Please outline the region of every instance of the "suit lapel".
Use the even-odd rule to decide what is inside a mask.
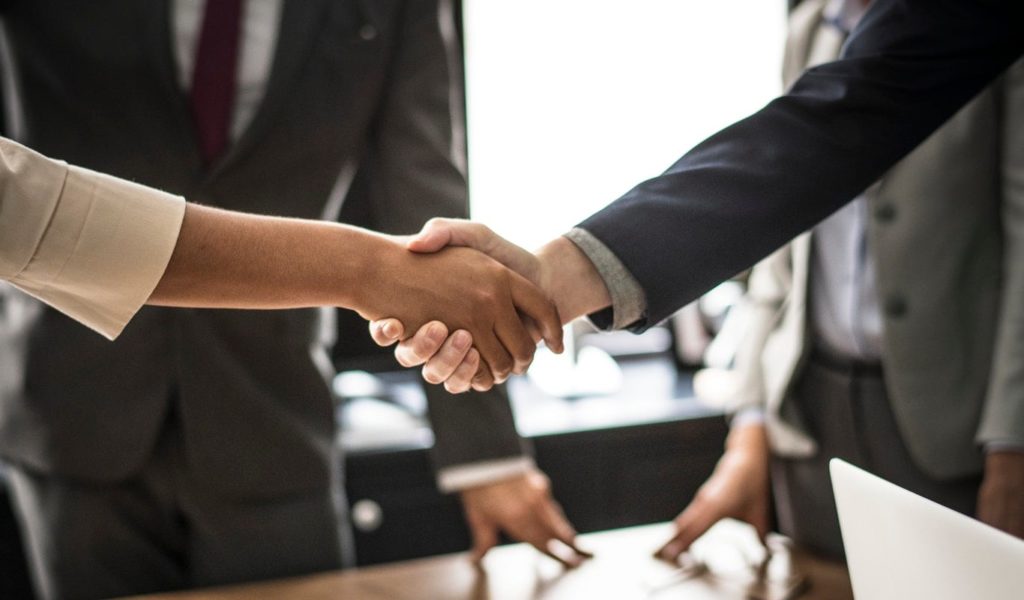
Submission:
[[[166,113],[171,123],[167,129],[171,132],[178,147],[176,151],[189,154],[197,169],[201,164],[196,134],[185,94],[179,85],[175,60],[170,17],[171,8],[169,0],[154,0],[137,4],[145,12],[142,21],[147,29],[144,36],[148,54],[153,65],[158,84],[167,102]]]
[[[265,133],[275,116],[294,91],[296,81],[319,34],[328,0],[283,0],[280,29],[265,95],[251,122],[236,142],[231,145],[223,158],[215,163],[208,175],[209,179],[214,177],[250,150]]]

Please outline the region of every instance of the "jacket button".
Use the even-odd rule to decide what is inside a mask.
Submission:
[[[891,295],[885,299],[883,307],[886,315],[892,318],[898,318],[904,316],[908,310],[908,306],[906,301],[902,296],[896,295]]]
[[[877,221],[883,223],[887,223],[893,221],[896,215],[896,208],[891,204],[880,204],[875,209],[874,213]]]
[[[372,25],[367,24],[362,26],[359,30],[358,34],[360,38],[364,41],[371,41],[377,38],[378,32],[376,28]]]
[[[357,530],[368,533],[375,531],[382,525],[383,519],[383,511],[381,506],[377,502],[367,499],[362,499],[351,505],[351,513],[352,523]]]

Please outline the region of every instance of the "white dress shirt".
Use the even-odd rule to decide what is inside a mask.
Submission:
[[[881,362],[884,324],[878,298],[876,266],[869,252],[868,227],[869,198],[877,187],[873,187],[814,228],[812,238],[812,258],[810,280],[810,319],[816,341],[824,350],[836,356],[868,362]],[[868,8],[859,0],[833,0],[826,6],[822,28],[831,28],[835,38],[845,39]],[[838,54],[838,47],[827,42],[822,56],[814,56],[814,48],[808,65],[834,60]]]

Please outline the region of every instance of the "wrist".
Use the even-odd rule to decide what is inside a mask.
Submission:
[[[339,305],[356,311],[365,318],[379,318],[386,315],[376,315],[373,306],[380,306],[380,301],[391,293],[390,285],[392,278],[389,274],[396,272],[403,255],[407,253],[404,248],[386,236],[351,227],[342,226],[349,234],[339,250],[350,267],[345,273],[343,279],[335,279],[337,285],[336,294],[341,300]]]
[[[747,460],[763,462],[768,460],[769,450],[766,430],[763,423],[753,422],[733,428],[729,433],[726,440],[726,453]]]
[[[538,260],[538,279],[540,287],[547,293],[555,304],[563,323],[567,323],[579,317],[598,311],[611,305],[611,297],[603,279],[588,257],[572,242],[564,237],[559,237],[540,248],[536,253]]]
[[[990,451],[986,454],[985,461],[985,470],[990,471],[994,470],[999,471],[1020,471],[1024,476],[1024,453],[1017,451],[1007,450],[1009,451]]]

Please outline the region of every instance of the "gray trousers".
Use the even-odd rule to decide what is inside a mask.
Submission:
[[[189,480],[180,429],[172,421],[165,430],[147,465],[132,479],[112,484],[85,483],[39,474],[14,466],[10,469],[10,481],[37,594],[44,599],[102,598],[298,575],[339,568],[352,559],[350,532],[341,517],[344,503],[339,484],[312,494],[269,501],[220,498]]]
[[[806,459],[772,458],[772,478],[779,529],[803,546],[822,555],[837,558],[844,557],[840,530],[827,462],[833,457],[841,458],[909,490],[973,517],[981,476],[949,481],[934,480],[917,467],[908,452],[891,409],[881,369],[837,361],[818,354],[812,356],[794,390],[794,400],[805,418],[808,431],[820,445],[817,455]]]

